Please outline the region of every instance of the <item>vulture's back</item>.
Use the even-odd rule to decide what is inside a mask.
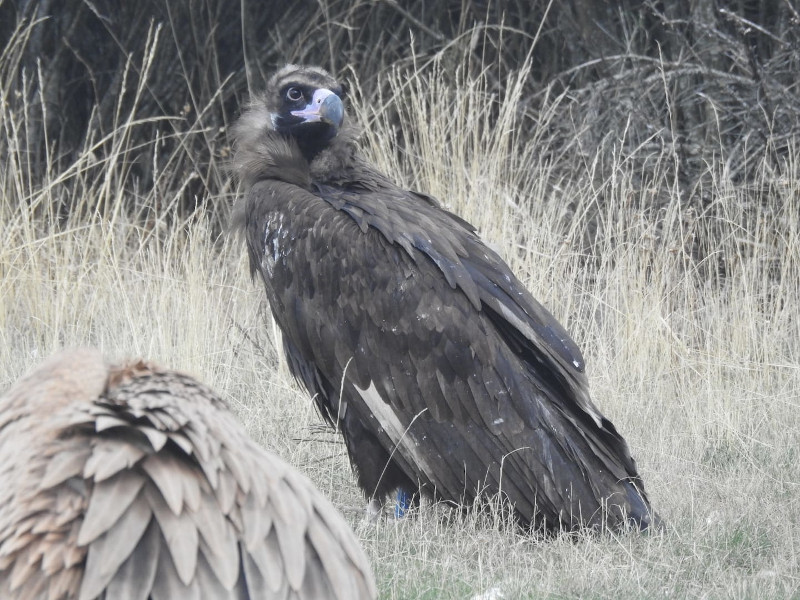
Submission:
[[[304,476],[251,441],[220,399],[211,390],[190,377],[140,362],[110,368],[95,350],[73,350],[60,353],[10,389],[0,400],[0,577],[0,597],[25,599],[166,598],[375,598],[375,585],[365,556],[345,521]]]

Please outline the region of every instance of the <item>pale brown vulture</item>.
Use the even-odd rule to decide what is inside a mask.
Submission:
[[[22,600],[105,599],[331,599],[376,598],[375,586],[365,555],[345,521],[303,475],[253,442],[214,392],[188,376],[140,362],[110,367],[96,350],[65,350],[16,383],[0,400],[0,598]]]
[[[503,497],[524,526],[551,530],[648,528],[655,519],[627,443],[591,401],[581,352],[562,326],[526,290],[502,259],[482,241],[470,224],[442,208],[429,196],[402,188],[361,158],[354,127],[344,107],[345,87],[322,68],[289,65],[278,71],[235,126],[236,168],[247,193],[237,221],[245,231],[252,273],[260,275],[275,319],[282,332],[284,348],[291,371],[313,397],[323,416],[341,431],[360,486],[374,508],[396,489],[402,498],[420,493],[466,507],[479,498]]]

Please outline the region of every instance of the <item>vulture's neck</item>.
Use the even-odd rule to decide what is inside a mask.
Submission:
[[[246,129],[242,128],[246,135],[239,136],[237,152],[235,159],[238,168],[247,187],[250,187],[259,181],[268,180],[279,180],[308,189],[312,186],[308,163],[302,154],[295,141],[273,131],[262,131],[255,135],[251,135]]]
[[[358,148],[356,130],[348,127],[340,132],[310,163],[310,175],[312,182],[337,187],[362,189],[376,191],[382,189],[397,187],[392,181],[373,167],[362,157]]]
[[[358,189],[377,190],[395,186],[390,180],[372,167],[361,157],[357,145],[357,129],[351,126],[342,127],[337,136],[315,154],[309,163],[295,139],[271,130],[249,128],[240,126],[238,136],[236,162],[245,184],[249,187],[262,180],[278,180],[311,190],[315,184]]]
[[[309,164],[311,180],[317,183],[335,185],[345,184],[352,179],[354,168],[364,163],[358,152],[355,131],[350,127],[341,129],[338,135],[316,154]]]

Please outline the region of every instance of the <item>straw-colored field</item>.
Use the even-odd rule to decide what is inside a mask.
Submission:
[[[52,172],[42,185],[31,183],[22,141],[26,116],[0,106],[0,390],[58,347],[95,344],[111,358],[138,355],[190,372],[219,391],[256,439],[307,473],[350,519],[370,555],[383,598],[696,597],[788,597],[800,594],[800,152],[762,171],[763,204],[755,206],[752,191],[729,182],[721,165],[713,165],[713,202],[705,212],[689,211],[667,171],[637,186],[625,156],[615,157],[614,177],[598,181],[591,164],[576,163],[570,177],[555,180],[538,139],[520,141],[517,87],[493,109],[480,81],[464,80],[459,90],[440,89],[434,68],[393,80],[394,94],[379,108],[356,107],[365,124],[364,151],[405,183],[440,198],[451,209],[475,223],[537,297],[561,319],[585,351],[595,401],[629,441],[653,503],[667,524],[665,531],[651,535],[537,541],[484,517],[462,517],[438,507],[426,507],[416,519],[365,524],[361,519],[363,505],[338,436],[324,429],[310,402],[290,378],[276,350],[275,336],[260,284],[250,282],[243,246],[226,234],[215,236],[213,224],[226,217],[236,189],[230,182],[190,217],[180,216],[171,199],[151,192],[136,197],[126,161],[126,129],[136,125],[122,118],[113,141],[119,151],[98,166],[90,147],[70,169]],[[409,153],[395,153],[385,105],[398,109]],[[670,198],[660,211],[647,210],[656,196]],[[593,247],[585,242],[597,223],[600,234]],[[144,219],[145,207],[166,207]],[[541,131],[547,128],[547,114],[539,115]],[[174,194],[182,182],[174,174]]]

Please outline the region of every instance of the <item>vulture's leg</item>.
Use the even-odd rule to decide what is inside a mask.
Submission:
[[[419,492],[415,492],[401,486],[397,491],[394,515],[396,519],[404,518],[408,512],[408,511],[418,507],[420,499]]]
[[[367,517],[373,520],[382,512],[387,496],[396,490],[403,490],[409,499],[409,504],[405,507],[405,511],[410,507],[414,493],[418,488],[408,477],[391,457],[391,452],[386,449],[353,410],[349,410],[343,420],[343,434],[351,463],[354,468],[359,486],[368,500]]]

